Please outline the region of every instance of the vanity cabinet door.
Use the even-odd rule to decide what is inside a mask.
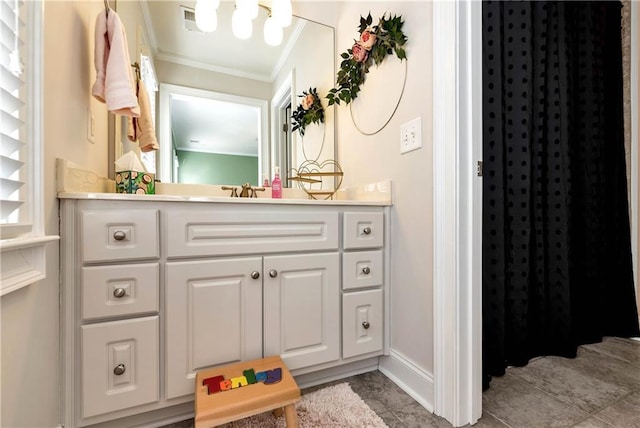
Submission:
[[[262,358],[262,258],[248,258],[204,260],[167,263],[165,280],[166,378],[166,398],[170,399],[194,393],[196,370],[253,359]]]
[[[265,355],[280,355],[290,370],[321,364],[339,359],[340,323],[340,294],[339,257],[338,253],[325,253],[264,257],[264,307]]]

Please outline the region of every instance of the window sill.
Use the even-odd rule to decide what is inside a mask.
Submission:
[[[59,240],[59,236],[45,236],[0,240],[0,255],[2,259],[2,263],[0,267],[1,274],[0,279],[0,297],[27,286],[46,277],[45,248],[45,244],[50,242]]]

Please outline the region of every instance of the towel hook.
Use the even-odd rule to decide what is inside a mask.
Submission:
[[[109,2],[108,0],[104,0],[105,12],[108,17],[108,14],[110,10]]]
[[[141,78],[140,66],[138,62],[135,62],[130,66],[134,68],[137,80],[140,80]]]

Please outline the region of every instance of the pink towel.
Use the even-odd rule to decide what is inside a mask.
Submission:
[[[138,100],[140,108],[140,116],[136,118],[129,117],[128,122],[128,137],[130,141],[138,141],[141,152],[147,152],[159,149],[155,133],[154,125],[152,120],[150,103],[146,88],[141,80],[138,80],[137,90]]]
[[[93,97],[107,104],[107,109],[115,114],[127,116],[139,117],[140,111],[135,92],[127,41],[125,30],[119,17],[113,10],[109,10],[108,17],[106,11],[102,11],[96,19],[95,32],[95,56],[94,61],[97,74],[92,90]]]

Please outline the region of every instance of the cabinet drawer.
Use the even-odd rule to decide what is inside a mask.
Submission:
[[[81,215],[81,222],[82,234],[81,238],[82,256],[84,262],[151,259],[159,257],[158,220],[158,209],[139,209],[133,210],[93,211],[89,210],[83,211]]]
[[[106,317],[129,315],[152,312],[158,312],[159,306],[159,267],[158,263],[143,264],[87,267],[82,268],[81,294],[82,298],[82,314],[84,320]]]
[[[343,222],[344,229],[343,244],[344,249],[352,249],[375,248],[382,247],[384,240],[384,217],[383,213],[367,213],[350,212],[344,213]]]
[[[347,293],[343,294],[343,358],[348,358],[364,354],[381,351],[383,343],[383,294],[381,289]]]
[[[380,286],[383,282],[383,252],[379,250],[377,251],[362,251],[347,253],[343,254],[342,286],[344,290],[348,290],[362,288]]]
[[[143,318],[110,322],[82,326],[82,416],[86,418],[127,408],[158,401],[159,397],[158,381],[159,377],[159,322],[157,316]]]
[[[208,256],[242,254],[261,254],[288,251],[333,250],[338,248],[338,213],[245,212],[204,212],[180,211],[171,213],[171,222],[167,221],[167,253],[168,257]]]

